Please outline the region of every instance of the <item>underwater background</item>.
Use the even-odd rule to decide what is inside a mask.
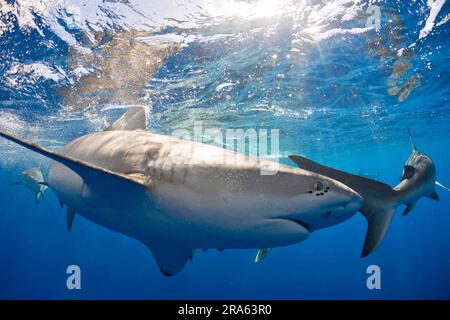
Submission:
[[[406,128],[412,130],[418,149],[435,160],[438,182],[450,186],[450,73],[450,3],[444,0],[412,1],[316,1],[312,0],[292,1],[262,0],[190,1],[15,0],[0,0],[0,128],[55,150],[81,135],[106,128],[130,106],[144,106],[150,115],[149,130],[168,134],[176,128],[192,129],[194,121],[203,121],[203,127],[280,129],[279,161],[292,165],[287,155],[301,154],[324,164],[396,185],[411,150]],[[178,275],[167,279],[161,274],[149,250],[140,242],[104,228],[77,216],[70,234],[66,227],[66,213],[51,190],[45,193],[47,200],[37,205],[29,189],[10,185],[21,178],[21,171],[37,166],[47,175],[50,161],[27,150],[0,139],[0,299],[383,299],[450,299],[450,192],[438,187],[439,203],[423,197],[409,215],[403,217],[399,208],[384,240],[377,250],[365,259],[360,256],[366,230],[366,221],[360,213],[341,224],[314,233],[304,242],[274,250],[259,264],[254,263],[255,250],[196,251],[194,257]],[[81,269],[81,290],[68,290],[66,267],[77,264]],[[366,285],[369,265],[378,265],[381,270],[381,290],[369,290]]]

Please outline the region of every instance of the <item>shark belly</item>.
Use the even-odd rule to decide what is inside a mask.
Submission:
[[[253,199],[244,195],[220,196],[227,191],[214,189],[211,194],[199,193],[186,186],[162,182],[158,182],[155,187],[155,202],[143,198],[136,204],[123,202],[123,206],[109,205],[109,200],[96,196],[96,190],[89,190],[82,178],[72,170],[58,163],[54,163],[51,168],[49,176],[49,184],[61,201],[71,209],[92,222],[112,230],[146,242],[163,244],[167,238],[178,239],[193,248],[258,248],[262,246],[278,247],[299,242],[308,237],[309,231],[300,225],[288,220],[270,218],[278,212],[273,209],[277,206],[276,201],[269,205],[270,200]],[[252,215],[256,213],[266,212],[267,219],[257,219]],[[114,190],[114,194],[119,196],[127,190]]]
[[[143,197],[132,203],[123,195],[126,191],[107,186],[107,190],[98,190],[86,184],[78,174],[61,164],[53,163],[49,177],[49,184],[61,200],[70,208],[91,221],[110,229],[149,243],[163,242],[168,238],[179,239],[193,248],[258,248],[262,246],[277,247],[296,243],[307,238],[310,232],[305,226],[291,220],[275,217],[289,212],[290,198],[282,195],[281,191],[272,196],[269,188],[260,186],[265,184],[264,177],[259,174],[249,174],[242,170],[217,164],[196,166],[195,155],[214,152],[221,153],[222,149],[206,145],[205,151],[202,145],[196,147],[202,150],[186,151],[187,145],[170,143],[174,138],[143,132],[137,134],[133,131],[128,141],[139,141],[140,146],[146,146],[145,150],[129,148],[135,150],[134,154],[117,152],[112,163],[104,152],[111,149],[103,142],[102,137],[116,146],[120,145],[116,140],[123,139],[124,133],[119,135],[114,132],[105,132],[82,137],[64,148],[64,153],[75,158],[82,159],[109,169],[126,168],[125,172],[145,172],[152,183],[151,189],[152,199]],[[111,205],[111,200],[123,197],[123,203]],[[99,141],[103,149],[97,147],[93,140]],[[170,144],[170,152],[161,148]],[[95,145],[90,149],[85,145]],[[177,157],[177,162],[169,158]]]
[[[140,240],[151,250],[160,269],[166,275],[173,275],[180,271],[192,255],[195,248],[266,248],[294,244],[307,238],[312,231],[339,223],[353,215],[361,205],[362,200],[359,194],[342,183],[320,174],[268,161],[252,158],[240,153],[213,146],[153,133],[146,130],[145,113],[143,109],[131,109],[104,131],[86,135],[72,141],[62,151],[57,152],[27,141],[9,133],[0,131],[0,136],[38,153],[54,161],[50,170],[48,183],[62,202],[68,206],[67,226],[70,231],[75,212],[99,225]],[[274,175],[263,175],[261,170],[274,172]]]

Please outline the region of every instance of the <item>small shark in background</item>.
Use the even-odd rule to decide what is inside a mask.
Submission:
[[[327,176],[343,183],[359,193],[363,199],[363,204],[359,211],[364,215],[368,222],[368,228],[361,256],[364,257],[368,255],[379,246],[386,233],[396,209],[400,205],[406,205],[403,215],[408,214],[414,207],[418,200],[423,197],[428,197],[438,202],[439,198],[435,190],[436,180],[436,168],[431,158],[417,150],[413,138],[409,129],[408,130],[412,148],[412,153],[404,165],[403,173],[399,184],[393,188],[384,183],[322,165],[304,157],[294,155],[288,157],[293,161],[306,170]]]
[[[436,171],[435,166],[431,158],[417,150],[416,146],[409,128],[408,127],[408,132],[413,152],[405,163],[402,175],[400,179],[400,184],[393,188],[395,190],[402,193],[403,197],[402,201],[406,206],[403,215],[407,215],[414,207],[419,199],[424,196],[426,196],[436,201],[439,201],[439,197],[435,189],[435,185],[440,185],[436,180]]]
[[[73,214],[68,217],[68,227],[76,212],[95,223],[143,242],[151,251],[162,273],[167,276],[177,274],[191,258],[195,249],[218,248],[251,249],[279,247],[297,243],[307,239],[312,232],[341,223],[354,215],[363,203],[360,195],[347,186],[333,179],[316,173],[266,160],[248,157],[244,154],[215,146],[154,133],[148,131],[145,111],[141,108],[132,108],[110,127],[103,131],[82,136],[66,145],[59,153],[19,138],[10,133],[0,131],[0,136],[53,160],[49,174],[48,185]],[[273,175],[261,175],[261,168],[275,168]]]
[[[44,193],[48,188],[44,180],[44,176],[39,168],[31,168],[22,172],[20,180],[15,182],[10,185],[15,186],[24,186],[31,191],[34,195],[36,204],[39,204],[40,198],[45,198]]]

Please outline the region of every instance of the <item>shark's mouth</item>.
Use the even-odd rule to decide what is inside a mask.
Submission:
[[[301,220],[293,218],[282,218],[284,219],[295,223],[299,225],[305,229],[309,232],[311,232],[311,225],[310,225],[307,223]]]

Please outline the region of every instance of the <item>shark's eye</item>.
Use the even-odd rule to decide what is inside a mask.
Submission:
[[[323,188],[323,183],[319,181],[318,181],[314,183],[314,189],[317,191],[321,191]]]

